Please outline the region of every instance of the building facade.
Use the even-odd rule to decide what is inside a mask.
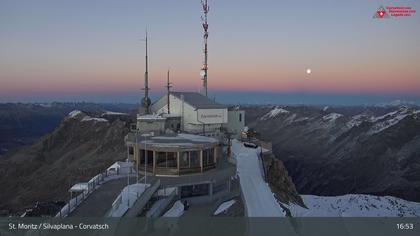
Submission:
[[[178,116],[180,120],[180,128],[181,130],[189,133],[198,134],[209,136],[217,136],[220,132],[221,128],[227,124],[228,120],[228,110],[227,106],[217,103],[209,98],[198,93],[188,92],[171,92],[169,96],[169,112],[168,109],[168,95],[165,95],[155,102],[152,106],[152,112],[166,116],[163,114],[170,114],[170,116]]]
[[[200,173],[215,168],[217,163],[220,158],[221,153],[218,140],[214,138],[182,133],[178,134],[167,134],[155,136],[145,136],[138,133],[129,133],[126,139],[126,143],[129,155],[138,165],[138,169],[142,172],[146,171],[148,174],[159,175],[171,175],[176,176],[193,173]]]

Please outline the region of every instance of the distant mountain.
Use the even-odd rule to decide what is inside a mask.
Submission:
[[[36,140],[40,137],[54,130],[60,123],[63,118],[71,111],[76,109],[91,112],[95,112],[99,113],[103,111],[130,112],[135,109],[135,105],[129,104],[105,104],[83,103],[59,103],[43,104],[21,103],[0,103],[0,156],[23,145],[29,144]]]
[[[340,195],[352,193],[364,193],[382,196],[389,195],[420,202],[420,108],[415,106],[411,107],[404,106],[396,107],[336,107],[322,108],[297,106],[295,107],[248,107],[246,115],[248,125],[258,131],[268,140],[272,141],[275,156],[283,161],[296,186],[299,193],[304,194],[327,195]]]
[[[383,107],[388,107],[405,106],[414,106],[417,104],[413,101],[396,100],[386,103],[381,103],[376,105],[376,106]]]
[[[0,160],[0,210],[20,211],[29,206],[33,206],[36,201],[45,201],[68,200],[68,190],[73,184],[86,181],[100,172],[117,160],[124,160],[126,151],[124,143],[124,137],[128,132],[130,123],[134,122],[134,118],[124,114],[106,114],[99,116],[78,111],[74,111],[66,116],[54,131],[38,140],[31,145],[25,146],[16,151],[4,155]]]

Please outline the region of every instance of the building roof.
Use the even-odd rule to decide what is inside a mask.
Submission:
[[[156,136],[144,137],[140,134],[129,132],[126,141],[129,143],[135,144],[136,142],[143,148],[146,144],[148,149],[153,150],[170,151],[186,149],[202,149],[206,148],[213,147],[219,143],[217,139],[210,137],[205,136],[182,133],[174,134],[165,134]]]
[[[147,115],[137,115],[137,120],[150,120],[148,121],[153,120],[166,120],[166,118],[156,114],[149,114]]]
[[[171,94],[180,99],[181,99],[182,94],[185,102],[194,107],[200,109],[216,109],[227,108],[227,106],[222,104],[220,104],[209,98],[199,93],[193,92],[171,92]]]

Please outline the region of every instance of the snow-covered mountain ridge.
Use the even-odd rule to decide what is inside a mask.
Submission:
[[[420,217],[420,203],[407,201],[399,198],[388,196],[376,196],[360,194],[349,194],[347,195],[330,197],[309,195],[301,195],[307,208],[307,209],[297,205],[291,204],[288,207],[293,217]]]
[[[393,196],[412,201],[420,202],[420,107],[416,106],[384,107],[330,107],[326,110],[321,107],[293,106],[276,107],[253,107],[246,111],[248,126],[258,132],[262,138],[272,142],[274,155],[284,163],[298,190],[301,194],[311,194],[323,196],[338,196],[348,194],[369,194],[381,196]],[[275,116],[266,115],[281,108],[289,113],[279,113]]]

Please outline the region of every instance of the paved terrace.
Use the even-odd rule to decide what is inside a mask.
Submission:
[[[72,213],[70,213],[69,217],[101,217],[105,216],[108,211],[111,207],[114,200],[115,200],[122,190],[127,184],[127,177],[123,178],[125,177],[109,181],[103,184],[83,201]],[[130,177],[130,183],[136,183],[136,177]]]
[[[118,196],[122,190],[127,184],[127,177],[123,177],[118,179],[112,180],[104,183],[96,190],[87,197],[69,216],[72,217],[103,217],[111,208],[114,201]],[[226,161],[220,161],[216,168],[202,173],[178,176],[147,176],[147,183],[151,183],[160,178],[162,188],[163,187],[170,187],[188,185],[196,183],[204,183],[214,181],[220,181],[235,175],[236,171],[236,166]],[[137,177],[130,177],[130,184],[135,184]]]

